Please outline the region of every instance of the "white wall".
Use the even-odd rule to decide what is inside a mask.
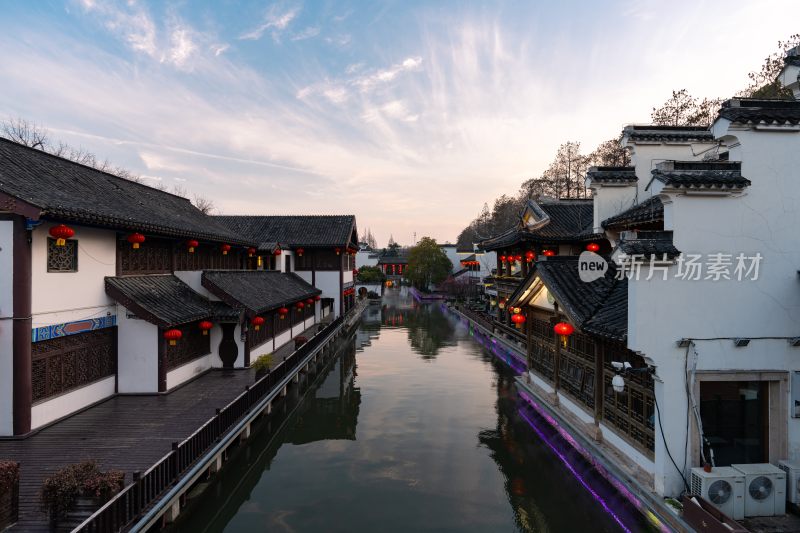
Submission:
[[[637,196],[637,188],[635,184],[623,186],[593,183],[589,185],[593,193],[593,221],[594,231],[599,233],[603,231],[601,224],[604,220],[621,212],[633,206]]]
[[[378,253],[364,250],[359,250],[355,257],[356,268],[359,269],[365,266],[377,266],[378,260]]]
[[[31,414],[32,420],[32,430],[71,414],[78,410],[111,396],[115,393],[115,376],[110,376],[89,385],[61,395],[52,399],[33,405]]]
[[[47,243],[49,229],[57,224],[46,222],[38,226],[32,233],[32,296],[33,328],[104,316],[109,311],[113,312],[114,303],[105,293],[104,276],[116,276],[116,232],[75,225],[70,225],[76,231],[73,239],[78,241],[78,271],[47,273]]]
[[[158,327],[144,320],[136,318],[128,318],[129,310],[118,304],[117,319],[118,349],[118,388],[120,393],[158,393],[158,346],[159,338]]]
[[[792,337],[800,335],[800,282],[796,271],[800,268],[800,184],[797,180],[797,170],[800,166],[800,133],[781,133],[736,131],[738,145],[731,148],[730,159],[742,161],[742,174],[753,182],[744,195],[736,197],[719,197],[664,193],[666,227],[674,231],[674,243],[684,254],[740,253],[763,256],[758,281],[674,279],[678,266],[670,267],[667,280],[662,282],[660,272],[649,282],[644,275],[629,282],[628,347],[640,352],[656,366],[656,396],[670,452],[678,464],[683,464],[687,416],[684,374],[685,348],[676,347],[676,340],[684,338],[739,337]],[[800,370],[800,348],[792,348],[785,339],[753,340],[748,347],[735,348],[732,340],[697,341],[698,370]],[[660,428],[656,422],[656,490],[668,494],[679,494],[682,483],[664,448]],[[790,459],[800,460],[800,420],[789,418],[788,423]],[[714,134],[728,134],[724,124],[718,124]]]
[[[448,258],[451,262],[453,266],[452,272],[458,271],[461,268],[460,261],[465,258],[456,252],[456,245],[439,245],[443,252],[444,251]]]
[[[13,321],[2,319],[0,323],[0,436],[6,436],[13,435]],[[13,221],[0,221],[0,274],[0,317],[8,318],[13,317]]]
[[[195,377],[212,368],[212,358],[215,357],[217,358],[212,349],[212,353],[183,365],[172,370],[167,373],[167,391],[171,390],[175,387]]]

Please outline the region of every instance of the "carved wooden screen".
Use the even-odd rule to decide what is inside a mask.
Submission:
[[[627,361],[632,363],[634,367],[644,366],[643,358],[621,347],[620,351],[608,350],[605,354],[603,384],[604,389],[603,406],[603,417],[604,421],[614,427],[624,437],[635,446],[651,455],[654,450],[654,382],[651,374],[629,374],[625,376],[625,387],[622,393],[614,392],[611,382],[615,373],[610,364],[611,361]]]
[[[112,327],[94,331],[32,343],[32,375],[33,401],[40,401],[88,384],[103,378],[114,375],[116,368],[116,328]]]
[[[204,335],[198,326],[199,322],[195,322],[181,327],[182,336],[175,346],[166,345],[166,351],[167,369],[171,370],[198,358],[206,355],[211,352],[210,343],[210,335]]]
[[[579,402],[590,409],[594,409],[595,401],[595,343],[589,336],[579,333],[575,333],[569,337],[567,347],[560,352],[560,384],[566,392]]]
[[[134,249],[130,243],[123,239],[117,241],[118,268],[120,275],[131,274],[167,273],[172,271],[173,246],[172,241],[149,238],[141,244],[139,249]]]
[[[47,272],[76,272],[78,269],[78,242],[75,238],[66,240],[64,246],[56,246],[56,239],[47,238]]]

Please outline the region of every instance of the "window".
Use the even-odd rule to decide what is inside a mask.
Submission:
[[[288,273],[292,272],[291,265],[291,261],[292,257],[288,255],[286,256],[285,257],[285,272]]]
[[[56,239],[48,238],[47,246],[48,251],[47,256],[47,272],[77,272],[78,268],[78,241],[74,239],[65,240],[65,246],[56,246]]]

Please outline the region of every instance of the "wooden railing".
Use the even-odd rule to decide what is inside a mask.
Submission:
[[[326,343],[345,320],[344,315],[335,320],[274,368],[224,407],[217,410],[216,414],[191,435],[182,441],[173,443],[171,451],[143,473],[134,472],[133,483],[129,485],[76,528],[73,532],[108,533],[119,531],[129,525],[138,517],[181,477],[183,473],[199,459],[244,416],[278,385],[310,355]]]

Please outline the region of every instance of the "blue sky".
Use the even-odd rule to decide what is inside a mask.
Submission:
[[[402,243],[409,243],[414,233],[452,241],[486,202],[503,193],[515,193],[523,180],[541,174],[562,141],[579,140],[587,151],[618,132],[625,123],[648,121],[651,108],[666,99],[672,89],[686,88],[697,96],[728,96],[747,85],[747,76],[781,40],[800,30],[800,2],[767,0],[761,2],[635,1],[589,2],[341,1],[156,2],[81,0],[28,2],[6,0],[0,13],[0,117],[24,117],[47,127],[54,138],[86,148],[151,180],[212,198],[223,214],[356,213],[360,227],[371,227],[383,245],[391,234]]]

